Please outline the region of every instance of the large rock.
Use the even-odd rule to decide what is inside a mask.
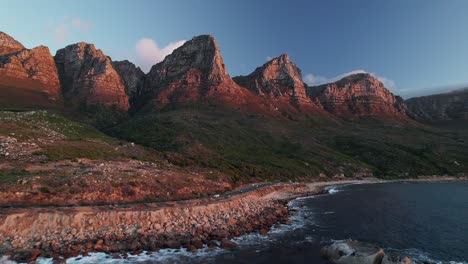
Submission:
[[[93,105],[100,104],[109,106],[114,105],[125,110],[129,107],[128,97],[125,92],[125,87],[119,75],[113,67],[110,58],[104,55],[102,51],[96,49],[94,45],[81,42],[66,47],[57,51],[55,59],[62,87],[63,97],[68,105],[77,106],[81,104]]]
[[[292,106],[299,110],[310,112],[323,112],[323,110],[313,102],[311,100],[306,94],[306,86],[303,81],[301,71],[293,62],[291,62],[287,53],[280,56],[269,61],[262,66],[255,69],[256,70],[247,76],[239,76],[234,78],[234,81],[241,86],[245,87],[260,96],[268,97],[277,108],[282,108],[282,110],[286,110]]]
[[[23,50],[25,47],[19,42],[10,36],[5,33],[0,31],[0,56],[3,55]]]
[[[456,120],[468,120],[468,88],[466,89],[460,90],[447,93],[413,98],[406,100],[410,114],[417,120],[429,122],[434,122]]]
[[[133,106],[138,98],[142,90],[145,75],[143,71],[138,67],[137,67],[132,63],[127,60],[122,61],[113,61],[112,64],[114,68],[120,76],[125,87],[125,91],[129,99],[130,105]]]
[[[402,98],[393,95],[378,79],[367,73],[359,73],[347,76],[336,82],[313,87],[308,87],[308,94],[311,98],[319,101],[326,111],[338,116],[347,117],[357,116],[408,119],[406,104]]]
[[[59,100],[61,96],[60,85],[57,71],[54,60],[48,48],[44,46],[40,46],[32,49],[27,49],[14,39],[0,31],[0,84],[2,96],[7,96],[12,103],[16,101],[26,104],[36,104],[45,107],[51,104],[56,104]]]
[[[178,48],[161,62],[153,66],[145,79],[144,92],[141,98],[145,98],[150,102],[152,106],[161,107],[170,103],[181,103],[197,101],[208,98],[214,98],[226,104],[231,104],[236,105],[243,104],[249,96],[248,90],[238,87],[227,73],[216,41],[214,37],[210,35],[203,35],[195,37]]]
[[[412,264],[413,262],[407,257],[403,257],[396,255],[384,255],[386,256],[382,259],[381,264]]]
[[[383,250],[371,244],[350,240],[343,241],[338,241],[329,246],[322,247],[321,254],[331,261],[338,264],[380,264],[385,255]]]

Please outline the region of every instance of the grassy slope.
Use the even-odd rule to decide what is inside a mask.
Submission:
[[[240,179],[247,180],[253,177],[265,179],[315,177],[322,172],[328,175],[339,173],[350,175],[370,169],[376,175],[382,177],[403,177],[419,175],[446,174],[454,174],[467,171],[468,157],[467,136],[457,132],[413,125],[369,120],[337,121],[316,117],[302,116],[275,118],[257,114],[250,114],[208,105],[197,104],[145,115],[138,115],[107,131],[113,135],[151,147],[166,153],[170,160],[181,165],[195,165],[211,167],[230,174],[234,180]]]

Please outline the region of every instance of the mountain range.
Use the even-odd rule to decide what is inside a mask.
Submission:
[[[113,61],[92,44],[81,42],[59,49],[54,57],[44,45],[29,50],[9,35],[0,31],[0,105],[3,110],[17,110],[45,109],[59,112],[72,119],[91,124],[111,136],[141,144],[161,152],[167,160],[181,167],[196,166],[214,169],[243,181],[246,177],[275,178],[301,176],[333,175],[356,176],[375,175],[400,177],[425,174],[451,174],[465,172],[468,165],[465,132],[450,130],[435,124],[454,121],[463,124],[468,120],[468,90],[404,100],[390,92],[376,77],[366,73],[352,74],[332,83],[315,86],[305,84],[300,70],[286,53],[267,62],[248,75],[231,78],[227,72],[218,44],[212,35],[203,35],[195,37],[176,49],[162,61],[154,65],[147,74],[129,61]]]

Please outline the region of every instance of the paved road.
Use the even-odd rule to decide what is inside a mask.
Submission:
[[[0,208],[9,208],[13,209],[16,208],[20,209],[35,208],[69,208],[83,206],[100,206],[121,207],[125,207],[130,205],[145,204],[160,204],[174,202],[183,202],[199,200],[204,199],[225,199],[234,196],[254,191],[258,189],[279,184],[282,183],[279,181],[273,181],[275,182],[258,183],[250,184],[237,189],[236,190],[217,195],[210,195],[194,197],[179,199],[171,199],[158,201],[154,202],[140,201],[135,201],[116,203],[105,203],[87,204],[88,203],[81,204],[75,204],[53,205],[4,205],[0,206]]]

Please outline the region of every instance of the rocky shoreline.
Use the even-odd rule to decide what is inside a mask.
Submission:
[[[104,206],[40,208],[15,208],[3,209],[0,213],[0,255],[5,255],[18,262],[32,262],[39,257],[53,258],[58,264],[67,258],[79,255],[86,255],[91,252],[104,252],[119,258],[130,252],[137,254],[144,251],[156,252],[163,248],[186,249],[193,252],[205,246],[234,249],[238,246],[229,239],[253,232],[266,234],[271,227],[289,223],[290,212],[286,203],[294,198],[324,193],[327,186],[358,183],[378,183],[387,181],[371,180],[359,180],[306,183],[280,183],[224,198],[214,198],[200,199],[182,202],[142,204],[123,206]],[[415,181],[454,180],[448,177],[443,178],[426,178]]]
[[[139,253],[143,251],[155,252],[163,248],[185,248],[190,251],[194,251],[204,246],[234,249],[238,246],[229,239],[253,232],[264,234],[273,226],[288,223],[289,213],[287,202],[296,197],[322,193],[324,186],[335,184],[330,182],[319,184],[278,184],[222,199],[203,199],[179,203],[145,204],[126,206],[101,206],[89,207],[59,208],[4,209],[0,214],[0,255],[7,255],[10,259],[20,262],[31,262],[40,257],[52,258],[57,262],[73,256],[84,255],[90,252],[103,252],[119,256],[128,252]]]

